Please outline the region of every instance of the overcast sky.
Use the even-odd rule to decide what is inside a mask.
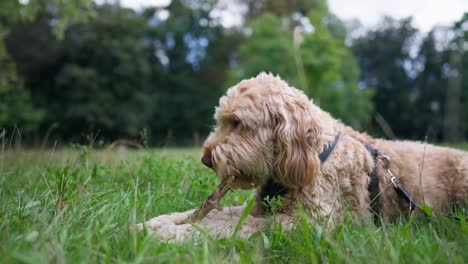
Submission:
[[[461,18],[464,12],[468,12],[468,0],[328,0],[331,10],[341,18],[344,19],[358,18],[365,26],[373,26],[378,22],[382,15],[389,15],[398,18],[413,16],[413,21],[415,26],[424,31],[429,31],[435,25],[448,25]]]
[[[468,0],[328,0],[331,11],[343,19],[347,20],[355,18],[359,19],[363,25],[370,27],[374,26],[383,15],[389,15],[396,18],[400,18],[413,16],[414,25],[423,31],[428,31],[435,25],[449,25],[460,18],[464,12],[468,12]],[[154,5],[167,5],[171,0],[120,0],[121,4],[128,7],[137,8]],[[235,23],[236,18],[225,18],[232,21],[226,21],[226,24],[230,24]],[[97,2],[103,2],[107,0],[101,0]]]

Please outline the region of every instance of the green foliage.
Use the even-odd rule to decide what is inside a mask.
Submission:
[[[147,19],[150,26],[145,33],[144,40],[152,44],[149,48],[148,58],[153,70],[152,83],[156,97],[153,103],[149,106],[152,112],[151,121],[152,135],[159,141],[156,143],[184,143],[184,139],[196,144],[200,143],[200,133],[206,134],[212,121],[213,109],[222,93],[230,55],[237,45],[237,37],[234,32],[230,32],[222,27],[217,19],[210,17],[210,11],[215,3],[210,1],[201,1],[202,5],[187,5],[184,1],[174,0],[167,8],[158,10],[151,8],[146,10],[144,15]],[[166,20],[159,21],[155,19],[155,15],[162,11],[168,11],[170,15]]]
[[[358,67],[351,53],[345,44],[346,31],[341,21],[329,12],[325,1],[313,1],[311,10],[306,12],[313,27],[313,31],[299,33],[303,26],[295,26],[291,29],[290,25],[294,25],[294,20],[288,16],[280,17],[266,12],[252,20],[249,25],[252,33],[239,48],[237,65],[232,68],[231,77],[228,85],[234,84],[234,80],[252,77],[262,71],[271,72],[280,76],[292,85],[304,90],[315,102],[338,118],[342,119],[346,123],[356,128],[361,128],[369,121],[373,108],[371,102],[372,91],[358,86],[358,80],[359,72]]]
[[[47,12],[54,17],[54,20],[52,28],[57,36],[61,37],[67,25],[73,22],[85,21],[94,14],[90,10],[91,4],[91,0],[75,0],[71,1],[53,0],[30,0],[26,1],[14,0],[3,0],[0,4],[0,18],[2,22],[0,25],[0,63],[8,57],[5,48],[4,40],[8,35],[12,26],[23,23],[33,21],[40,13]],[[0,68],[0,91],[7,88],[1,85],[12,77],[5,77],[14,75],[14,69],[8,68]]]
[[[51,0],[30,0],[26,1],[14,0],[5,0],[0,3],[0,16],[3,20],[2,27],[3,30],[7,31],[9,26],[19,23],[33,20],[37,15],[46,10],[54,15],[57,20],[54,24],[54,28],[57,34],[61,34],[67,25],[72,22],[77,22],[84,21],[94,13],[90,12],[91,1],[87,0],[75,0],[71,1]]]
[[[240,46],[238,54],[238,64],[231,69],[232,75],[230,78],[229,85],[233,85],[241,79],[253,77],[262,71],[271,72],[285,78],[293,84],[298,84],[295,80],[297,70],[294,63],[294,59],[292,38],[292,34],[285,24],[286,20],[269,13],[264,13],[249,24],[250,28],[252,32],[245,43]]]
[[[357,129],[362,129],[368,122],[373,111],[373,107],[371,102],[372,94],[371,90],[367,87],[362,87],[358,86],[359,69],[356,62],[349,49],[345,45],[346,31],[342,22],[335,15],[328,13],[327,6],[317,1],[319,7],[310,11],[308,16],[314,28],[313,34],[306,34],[300,48],[303,65],[308,81],[308,85],[306,91],[311,97],[315,98],[318,104],[338,118]]]
[[[73,134],[73,130],[82,129],[76,124],[86,124],[100,130],[106,135],[113,135],[117,130],[120,134],[135,136],[148,123],[149,117],[147,106],[151,102],[150,71],[150,66],[145,58],[146,54],[145,50],[141,47],[141,35],[145,27],[145,21],[138,16],[133,11],[110,6],[104,6],[96,10],[99,15],[88,23],[83,25],[76,25],[69,28],[65,34],[62,50],[64,60],[56,74],[54,86],[49,90],[48,97],[54,98],[55,109],[50,109],[55,113],[49,113],[50,117],[57,115],[54,119],[58,121],[64,134]],[[43,87],[42,92],[48,88]]]
[[[246,6],[245,23],[238,28],[225,28],[216,14],[223,5],[222,1],[201,0],[197,1],[173,0],[167,7],[151,7],[137,12],[112,4],[95,4],[88,0],[33,0],[27,1],[7,0],[0,2],[0,94],[4,99],[1,103],[1,126],[5,128],[18,125],[26,144],[51,137],[63,142],[88,142],[85,136],[98,134],[106,142],[121,138],[139,138],[143,131],[147,131],[144,141],[151,145],[198,145],[209,131],[214,107],[226,88],[245,78],[250,78],[262,71],[278,74],[292,85],[303,90],[321,107],[351,126],[381,135],[384,127],[398,137],[437,140],[448,138],[448,132],[455,131],[451,137],[460,139],[462,134],[468,135],[468,126],[463,121],[468,116],[466,78],[467,55],[461,44],[466,40],[466,15],[449,30],[436,29],[419,40],[419,34],[408,19],[399,21],[387,18],[380,27],[352,40],[343,22],[330,12],[325,0],[296,0],[292,1],[270,0],[240,0]],[[445,34],[455,36],[450,40],[439,40]],[[379,123],[372,122],[374,113],[381,117]]]
[[[194,208],[202,202],[216,186],[217,182],[214,173],[195,159],[201,154],[201,149],[185,150],[165,150],[117,152],[109,151],[97,151],[84,147],[80,151],[60,150],[56,152],[5,152],[0,181],[0,234],[2,241],[0,248],[3,263],[14,263],[18,262],[41,263],[61,262],[74,263],[128,262],[139,263],[155,262],[214,263],[234,262],[239,263],[316,263],[320,262],[345,263],[466,263],[468,256],[466,245],[468,241],[468,229],[465,219],[458,222],[441,217],[426,219],[400,220],[392,224],[385,224],[379,228],[371,224],[365,225],[350,217],[331,230],[324,229],[321,221],[311,221],[305,214],[299,214],[294,229],[287,231],[271,218],[266,232],[259,232],[247,240],[236,236],[217,240],[206,238],[181,244],[162,243],[153,235],[135,231],[132,226],[155,216]],[[243,191],[229,192],[222,202],[224,206],[239,205],[249,200],[253,192]]]
[[[468,40],[468,12],[465,12],[461,19],[454,24],[453,28],[455,35],[454,39],[453,39],[449,48],[450,51],[454,52],[453,56],[460,58],[459,67],[456,68],[456,72],[459,74],[460,82],[461,97],[460,99],[462,111],[461,116],[461,124],[465,137],[468,137],[468,124],[463,121],[468,119],[468,67],[465,65],[468,65],[468,50],[466,47]]]
[[[30,94],[25,88],[19,85],[4,92],[0,92],[0,128],[8,128],[12,129],[21,127],[21,133],[35,131],[38,127],[44,115],[44,111],[33,106]]]
[[[0,71],[0,93],[5,92],[7,92],[11,87],[15,85],[17,81],[17,77],[15,71],[15,64],[14,62],[8,55],[4,54],[5,55],[0,55],[0,66],[1,64],[2,68]],[[0,38],[1,40],[1,35]]]
[[[211,7],[191,5],[183,1],[172,1],[167,8],[149,8],[140,13],[114,5],[93,6],[93,11],[96,15],[85,23],[76,23],[69,26],[65,32],[61,41],[57,40],[49,23],[55,19],[52,13],[41,13],[31,22],[15,25],[7,39],[7,47],[26,86],[31,92],[33,103],[47,111],[36,133],[40,136],[47,134],[51,127],[56,127],[52,133],[62,139],[84,142],[82,135],[97,133],[106,140],[113,140],[123,137],[137,138],[142,130],[148,129],[150,136],[150,144],[182,144],[186,142],[200,144],[201,135],[208,132],[214,106],[221,94],[230,55],[236,44],[236,34],[227,32],[210,14]],[[162,12],[168,12],[169,16],[163,19],[158,16]]]
[[[442,138],[444,113],[446,104],[445,97],[447,82],[447,76],[444,72],[444,64],[448,63],[447,53],[438,51],[436,46],[437,42],[434,36],[435,32],[430,32],[423,40],[419,51],[414,63],[423,67],[422,71],[416,77],[412,88],[414,96],[414,103],[412,111],[412,116],[417,117],[411,121],[414,131],[411,133],[418,138],[423,138],[427,137],[433,139]]]
[[[58,42],[53,36],[52,30],[48,25],[51,19],[50,15],[43,15],[31,24],[14,28],[7,42],[16,61],[19,71],[23,76],[26,86],[33,87],[32,92],[35,104],[47,110],[46,118],[41,126],[46,130],[53,124],[58,124],[57,132],[63,135],[73,135],[101,130],[106,135],[137,135],[140,129],[147,123],[148,117],[146,106],[151,98],[147,96],[150,82],[149,66],[145,59],[146,54],[144,49],[140,47],[142,31],[145,27],[145,21],[130,10],[109,6],[104,6],[95,10],[99,15],[85,24],[76,24],[68,28],[62,41]],[[41,49],[42,53],[30,52],[33,45]],[[43,34],[31,44],[29,39],[38,34]]]
[[[14,126],[19,126],[22,132],[36,132],[39,127],[40,122],[44,116],[44,111],[38,111],[31,100],[29,91],[24,89],[20,84],[22,80],[18,80],[15,59],[6,50],[5,40],[9,37],[9,33],[14,26],[32,21],[40,14],[46,10],[52,15],[54,23],[50,24],[52,29],[58,37],[61,37],[66,26],[72,22],[85,21],[91,14],[89,0],[64,1],[58,0],[31,0],[27,1],[13,0],[5,0],[0,2],[0,100],[0,126],[10,128]]]
[[[431,140],[449,140],[453,138],[461,139],[460,123],[463,127],[468,111],[465,102],[467,88],[465,79],[468,73],[462,69],[467,62],[466,50],[461,47],[462,40],[467,38],[466,27],[461,26],[466,15],[461,20],[454,24],[451,29],[435,28],[422,38],[421,44],[417,47],[417,43],[420,39],[420,33],[412,25],[411,18],[399,20],[386,17],[377,29],[371,30],[353,42],[353,50],[361,69],[360,81],[375,90],[375,95],[373,100],[376,112],[382,115],[397,137],[423,140],[427,137]],[[437,37],[446,34],[453,34],[454,38],[446,40]]]
[[[272,197],[270,197],[268,196],[264,198],[264,201],[262,201],[263,206],[266,206],[264,207],[269,209],[267,210],[274,213],[275,212],[283,206],[283,197],[280,195]]]
[[[443,129],[442,123],[445,115],[451,115],[445,111],[445,97],[447,89],[447,79],[446,68],[448,61],[444,50],[436,46],[442,44],[437,42],[434,36],[437,32],[433,31],[424,37],[416,55],[414,51],[416,43],[418,32],[412,25],[411,19],[396,20],[386,17],[377,29],[369,31],[363,36],[353,41],[353,49],[361,69],[361,82],[375,90],[374,103],[376,112],[382,116],[397,137],[423,139],[427,136],[431,139],[442,139]]]
[[[232,236],[235,237],[241,228],[246,218],[248,217],[252,210],[255,204],[256,200],[255,194],[252,194],[249,200],[247,201],[246,206],[239,219],[235,227],[235,228],[234,232]]]

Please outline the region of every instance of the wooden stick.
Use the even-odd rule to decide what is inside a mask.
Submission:
[[[235,176],[230,176],[221,181],[221,182],[208,198],[201,204],[199,208],[185,220],[181,224],[188,223],[186,222],[193,221],[193,222],[202,220],[210,211],[216,208],[220,210],[220,201],[231,187],[233,186],[235,180]]]

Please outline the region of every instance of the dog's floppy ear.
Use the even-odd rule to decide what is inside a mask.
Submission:
[[[269,106],[269,110],[272,115],[273,119],[275,147],[275,153],[276,159],[274,163],[274,178],[287,188],[300,189],[307,185],[314,184],[315,178],[319,165],[319,161],[313,150],[313,145],[315,144],[320,133],[320,127],[311,115],[309,108],[308,101],[304,102],[299,100],[281,98],[273,102]]]

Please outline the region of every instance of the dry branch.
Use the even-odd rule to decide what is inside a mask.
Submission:
[[[199,221],[203,219],[210,211],[216,208],[217,209],[221,208],[220,205],[220,201],[231,187],[233,186],[235,180],[235,176],[230,176],[221,181],[221,182],[208,198],[203,202],[197,210],[184,221],[180,225],[186,223],[190,221]]]

